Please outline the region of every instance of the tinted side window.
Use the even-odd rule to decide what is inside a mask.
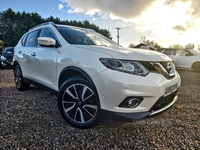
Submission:
[[[30,33],[29,34],[26,41],[25,47],[35,47],[36,43],[37,33],[38,35],[38,30],[37,30],[35,31],[34,31]]]
[[[51,31],[52,30],[50,30],[46,28],[44,29],[42,29],[40,33],[40,36],[38,37],[49,37],[54,39],[55,41],[56,39],[54,35]]]
[[[21,43],[24,47],[25,45],[25,43],[27,38],[27,34],[22,38]]]
[[[174,54],[174,50],[173,50],[169,49],[171,50],[165,50],[163,53],[167,55],[173,55]]]
[[[187,56],[185,55],[189,53],[188,52],[184,50],[179,49],[181,50],[176,50],[176,56]]]

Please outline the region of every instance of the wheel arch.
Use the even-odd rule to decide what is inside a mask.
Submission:
[[[14,61],[13,64],[13,72],[14,70],[16,65],[19,65],[19,66],[21,70],[21,67],[19,63],[18,61]],[[23,73],[22,71],[22,75],[23,77]]]
[[[66,67],[61,73],[59,79],[59,91],[57,101],[59,110],[62,117],[71,125],[80,128],[84,129],[86,128],[90,128],[98,124],[101,119],[101,115],[102,111],[101,108],[101,104],[97,90],[95,86],[95,85],[90,77],[86,72],[81,69],[74,67]],[[71,98],[70,99],[67,95],[65,98],[65,93],[67,93],[70,95],[74,92],[70,92],[71,94],[70,94],[65,90],[72,91],[68,89],[70,89],[77,91],[75,95],[81,92],[80,100],[73,97]],[[88,101],[90,102],[88,104],[87,101],[82,101],[84,96],[81,94],[86,93],[87,93],[86,95],[88,96],[87,99],[92,96],[94,96],[94,97]],[[68,98],[73,104],[74,105],[64,105],[68,103],[65,100]],[[93,92],[89,94],[90,95],[89,97],[87,92],[86,92],[86,88]],[[78,86],[79,88],[77,90],[76,84],[80,84]],[[73,109],[72,113],[69,111]],[[70,87],[74,86],[73,89]],[[92,107],[94,109],[91,111]],[[76,115],[76,113],[78,114],[80,115]],[[89,114],[86,116],[84,115]],[[91,109],[86,109],[89,108]]]
[[[191,67],[191,69],[193,69],[194,71],[194,66],[195,64],[199,64],[200,66],[200,61],[196,61],[195,63],[194,61]]]
[[[14,61],[13,64],[13,70],[15,66],[20,64],[17,62],[19,61]]]
[[[90,82],[90,83],[94,88],[96,91],[96,87],[93,81],[87,73],[83,70],[77,67],[68,67],[64,69],[63,69],[59,76],[58,85],[59,90],[61,86],[67,79],[68,79],[74,76],[81,76],[85,79]],[[98,93],[97,90],[96,92]]]
[[[24,68],[21,68],[20,64],[16,59],[13,63],[13,72],[14,70],[16,65],[20,65],[19,66],[21,70],[22,75],[23,77],[23,73],[22,69]]]
[[[200,63],[200,61],[196,61],[192,63],[192,67],[195,63]]]

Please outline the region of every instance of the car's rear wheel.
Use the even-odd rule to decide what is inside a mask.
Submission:
[[[193,71],[198,72],[200,72],[200,62],[195,62],[192,66]]]
[[[71,125],[80,128],[90,128],[94,126],[99,122],[100,118],[100,112],[101,112],[99,100],[97,93],[95,89],[88,81],[84,79],[79,76],[77,76],[69,79],[62,84],[60,91],[58,95],[58,107],[61,114],[64,119]]]
[[[16,88],[21,91],[24,90],[28,89],[30,87],[30,83],[25,83],[23,77],[21,69],[19,65],[15,65],[14,68],[14,77]]]

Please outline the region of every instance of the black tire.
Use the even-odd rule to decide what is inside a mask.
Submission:
[[[200,62],[195,62],[192,66],[193,71],[198,72],[200,72]]]
[[[21,91],[26,90],[30,87],[30,83],[26,83],[24,82],[22,72],[20,67],[17,63],[17,65],[15,65],[13,69],[14,69],[14,78],[15,84],[17,89]]]
[[[57,104],[58,102],[58,108],[63,118],[71,125],[75,127],[82,128],[89,128],[93,127],[99,123],[100,119],[101,110],[98,95],[95,88],[86,80],[82,78],[80,77],[82,76],[76,76],[69,79],[63,83],[61,87],[58,95],[58,99]]]
[[[1,62],[1,59],[0,62],[0,69],[3,69]],[[1,54],[0,56],[1,58]]]

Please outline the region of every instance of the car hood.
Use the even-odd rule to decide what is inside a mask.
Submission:
[[[77,48],[85,49],[90,50],[96,51],[107,54],[116,59],[136,60],[141,61],[171,61],[171,60],[167,55],[157,52],[150,50],[136,49],[131,48],[113,47],[102,46],[84,45],[76,45]]]

